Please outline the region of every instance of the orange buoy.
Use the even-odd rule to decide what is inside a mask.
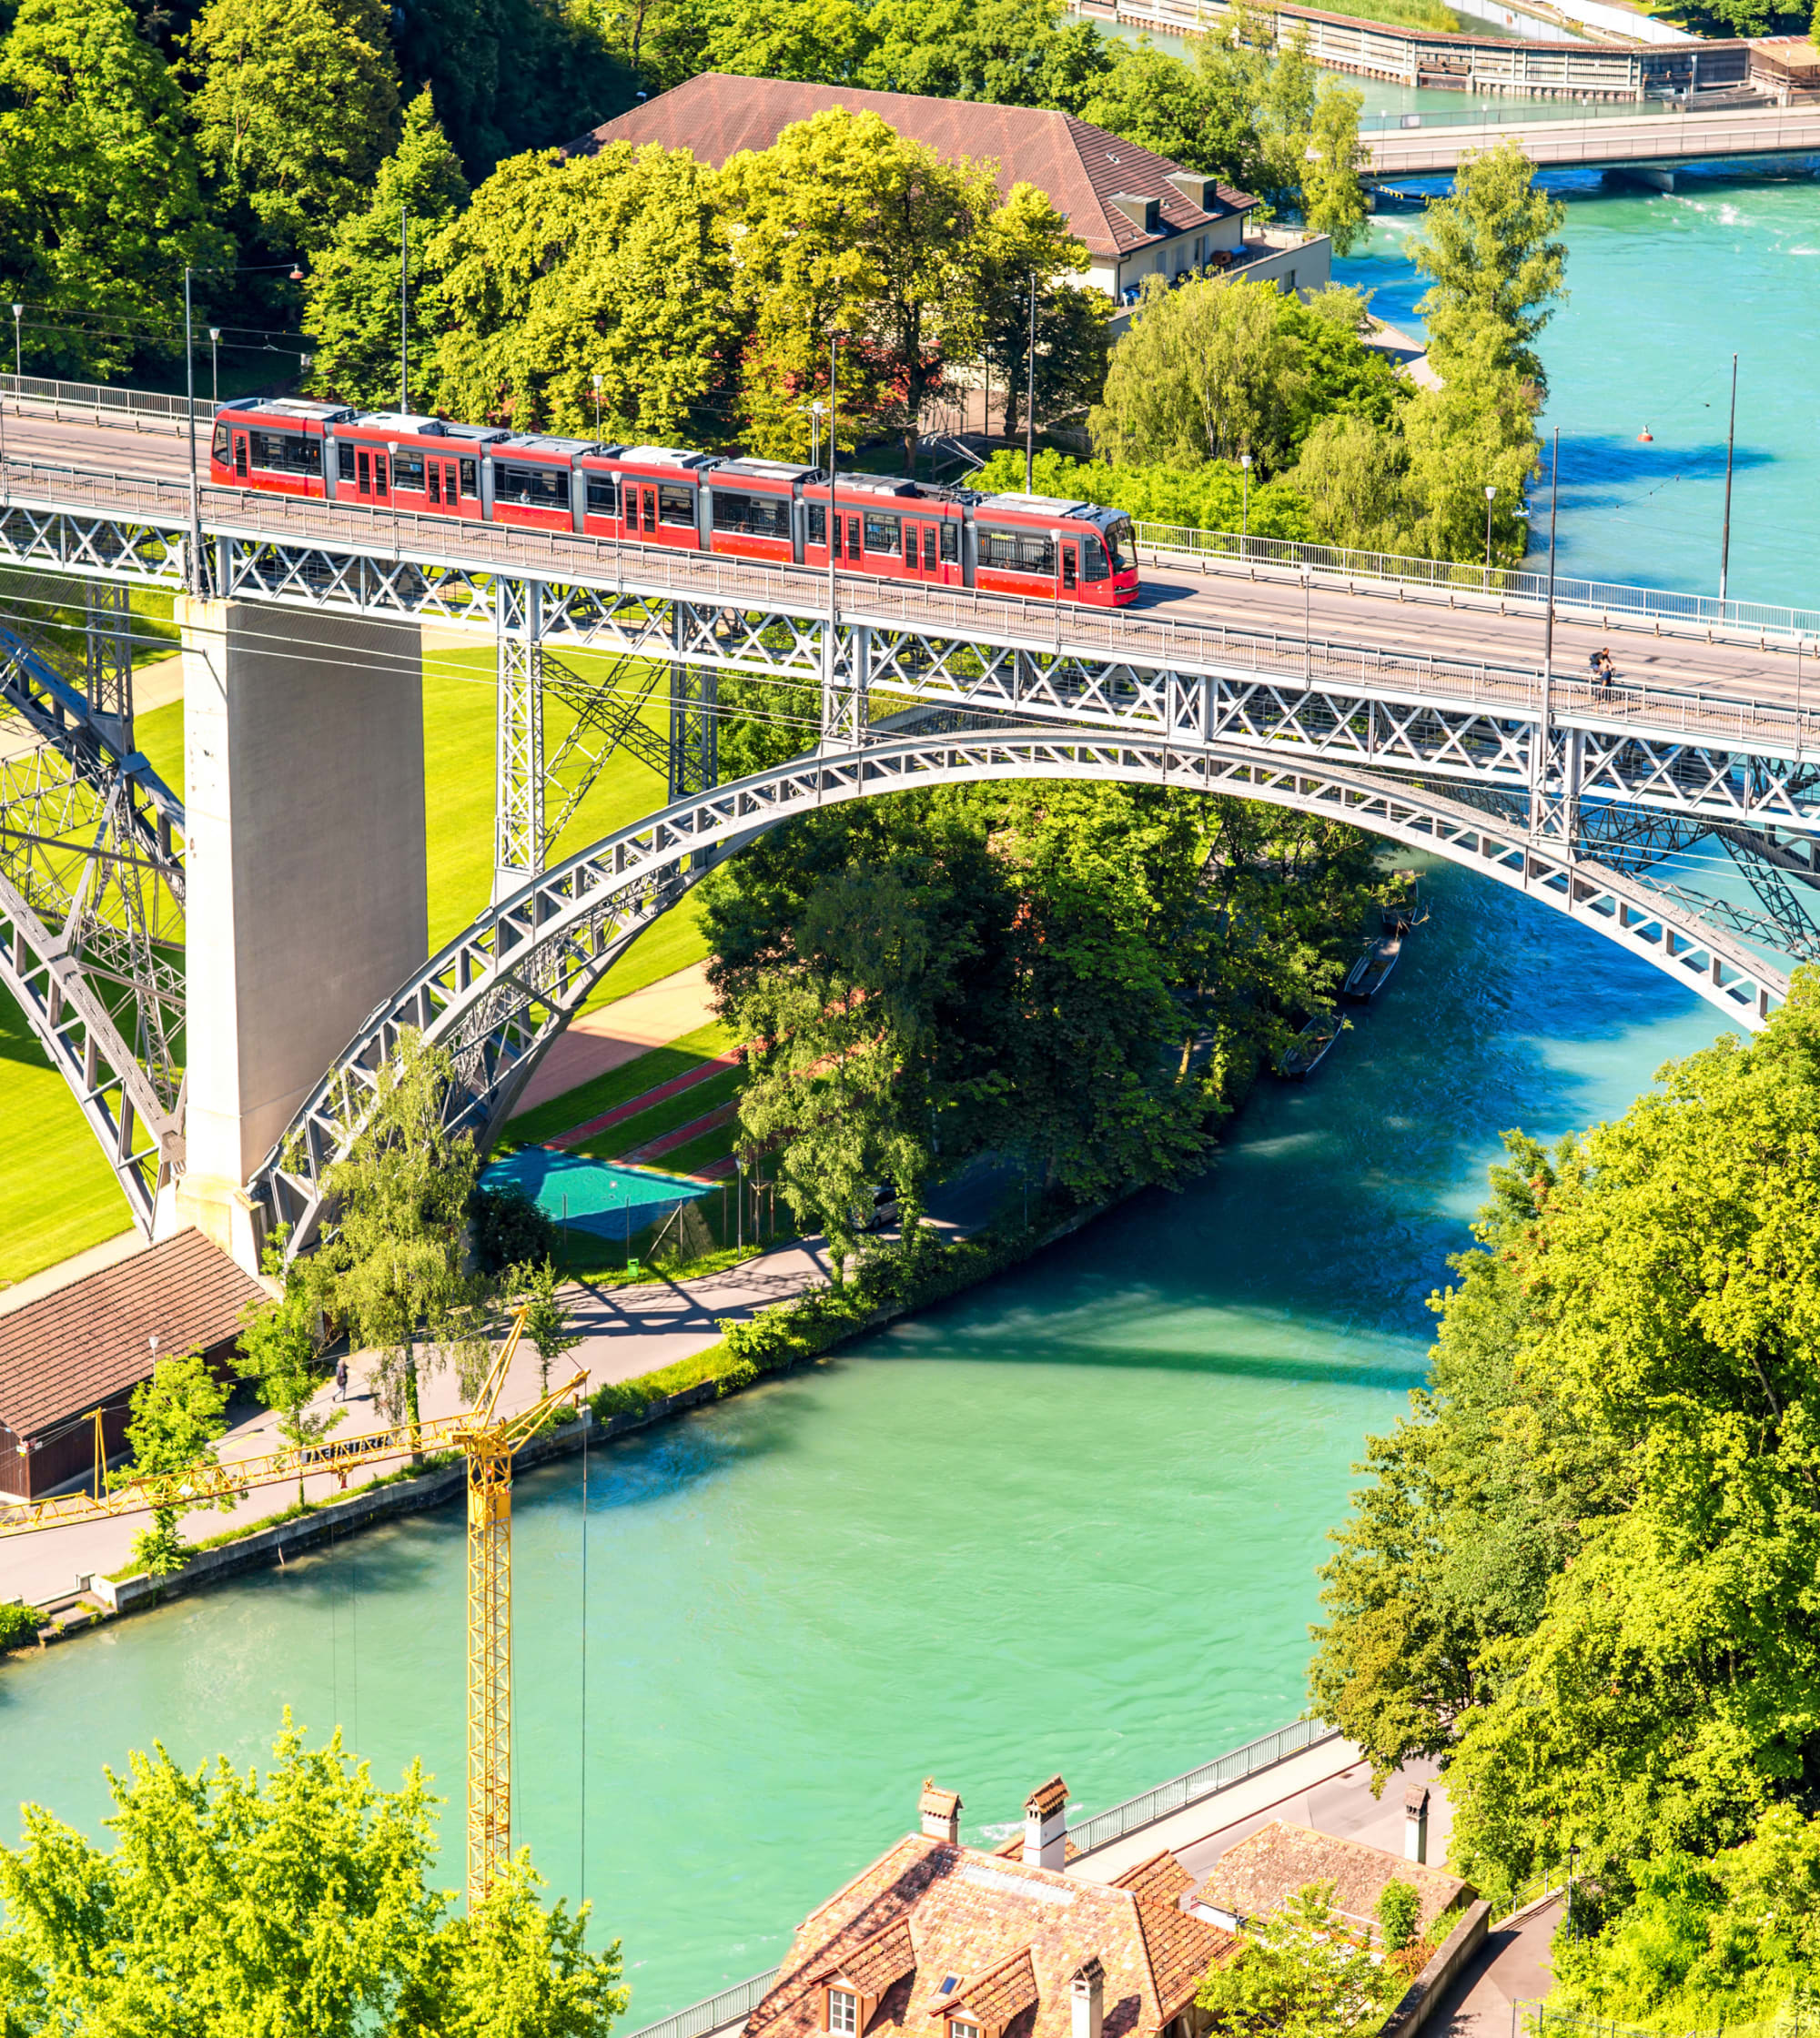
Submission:
[[[1639,442],[1645,443],[1653,443],[1653,434],[1646,427],[1638,436]]]

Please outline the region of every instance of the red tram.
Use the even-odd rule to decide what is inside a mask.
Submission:
[[[258,399],[217,407],[209,455],[214,482],[341,502],[822,568],[829,563],[829,485],[822,469],[648,446],[626,447],[292,399]],[[1139,584],[1130,519],[1118,510],[1033,495],[991,493],[853,473],[836,480],[832,536],[834,560],[844,572],[1107,607],[1132,602]]]

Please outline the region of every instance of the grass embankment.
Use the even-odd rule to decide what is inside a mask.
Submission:
[[[38,1046],[17,1006],[0,994],[0,1288],[129,1228],[130,1216],[112,1175],[68,1090]],[[426,651],[424,693],[429,938],[432,952],[468,926],[488,903],[491,882],[494,741],[493,651],[484,646],[447,650],[434,644]],[[658,774],[623,752],[611,760],[551,852],[558,860],[662,805],[665,789]],[[700,960],[707,950],[693,894],[638,941],[588,1002],[592,1010]],[[177,701],[138,718],[136,739],[156,771],[181,795],[183,782],[183,705]],[[547,752],[553,756],[569,724],[558,711],[547,717]],[[666,729],[667,707],[658,690],[642,716],[654,731]],[[564,661],[585,675],[604,673],[609,661],[567,653]]]

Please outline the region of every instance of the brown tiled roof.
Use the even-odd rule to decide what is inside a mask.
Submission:
[[[868,2027],[873,2038],[945,2038],[940,2019],[958,1999],[984,2027],[1015,2020],[1016,2038],[1071,2038],[1070,1979],[1087,1959],[1097,1957],[1106,1971],[1104,2038],[1147,2038],[1182,2007],[1181,1976],[1234,1953],[1238,1941],[1206,1921],[1141,1902],[1131,1891],[1077,1881],[1065,1875],[917,1834],[904,1840],[807,1919],[798,1930],[778,1978],[744,2028],[754,2038],[809,2038],[821,2028],[821,1987],[850,1962],[901,1922],[915,1948],[915,1973],[885,1991]]]
[[[957,1792],[941,1789],[935,1785],[933,1779],[927,1779],[924,1785],[918,1806],[919,1815],[947,1819],[957,1815],[962,1808],[962,1800]]]
[[[915,1969],[916,1960],[906,1918],[899,1918],[860,1946],[843,1955],[836,1967],[830,1967],[825,1978],[833,1979],[836,1973],[852,1983],[860,1994],[875,1997],[883,1995],[892,1984]]]
[[[569,144],[571,155],[590,155],[616,141],[689,150],[701,161],[719,168],[735,153],[769,148],[785,126],[833,107],[875,113],[900,134],[931,146],[945,158],[996,159],[1002,193],[1025,181],[1045,191],[1093,257],[1106,260],[1256,205],[1255,197],[1218,184],[1214,210],[1204,210],[1168,180],[1181,166],[1068,115],[1047,109],[1009,106],[784,80],[753,79],[705,72]],[[1118,196],[1159,199],[1159,231],[1148,233],[1112,201]]]
[[[1311,1882],[1334,1882],[1333,1907],[1355,1921],[1372,1922],[1380,1891],[1392,1878],[1410,1883],[1421,1896],[1420,1927],[1425,1928],[1470,1886],[1444,1872],[1413,1863],[1389,1851],[1273,1820],[1226,1851],[1195,1893],[1194,1901],[1241,1917],[1265,1917],[1287,1897]]]
[[[1063,1778],[1057,1774],[1032,1791],[1025,1804],[1026,1812],[1046,1818],[1056,1811],[1064,1809],[1067,1801],[1067,1791]]]
[[[1194,1878],[1173,1853],[1166,1848],[1113,1879],[1114,1886],[1129,1890],[1142,1901],[1175,1906],[1182,1895],[1193,1886]]]
[[[199,1231],[190,1229],[0,1317],[0,1420],[19,1436],[38,1435],[124,1392],[151,1374],[153,1359],[149,1338],[156,1334],[159,1357],[207,1349],[236,1335],[244,1305],[264,1296],[260,1286]]]

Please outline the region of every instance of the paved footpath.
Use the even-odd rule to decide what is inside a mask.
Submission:
[[[764,1308],[826,1282],[827,1269],[823,1241],[815,1238],[784,1245],[718,1275],[682,1284],[662,1279],[616,1290],[571,1283],[563,1292],[584,1339],[565,1363],[588,1369],[590,1389],[657,1370],[693,1356],[720,1339],[719,1319],[747,1320]],[[0,1539],[0,1599],[43,1603],[75,1590],[77,1577],[120,1571],[147,1518],[136,1514]],[[991,1170],[977,1170],[939,1196],[933,1228],[950,1236],[988,1218],[1004,1182]],[[298,1498],[295,1482],[254,1490],[228,1512],[197,1511],[186,1518],[185,1532],[196,1541],[282,1511]],[[369,1433],[386,1426],[368,1383],[372,1356],[362,1354],[351,1363],[349,1403],[337,1438]],[[225,1465],[279,1447],[271,1413],[259,1409],[233,1426],[217,1448]],[[531,1406],[539,1397],[539,1360],[528,1343],[516,1354],[500,1404],[502,1414]],[[420,1409],[425,1419],[459,1413],[463,1404],[452,1367],[420,1379]],[[329,1499],[342,1491],[333,1473],[307,1478],[304,1492],[310,1500]],[[337,1407],[332,1381],[318,1394],[312,1408],[332,1410]]]

